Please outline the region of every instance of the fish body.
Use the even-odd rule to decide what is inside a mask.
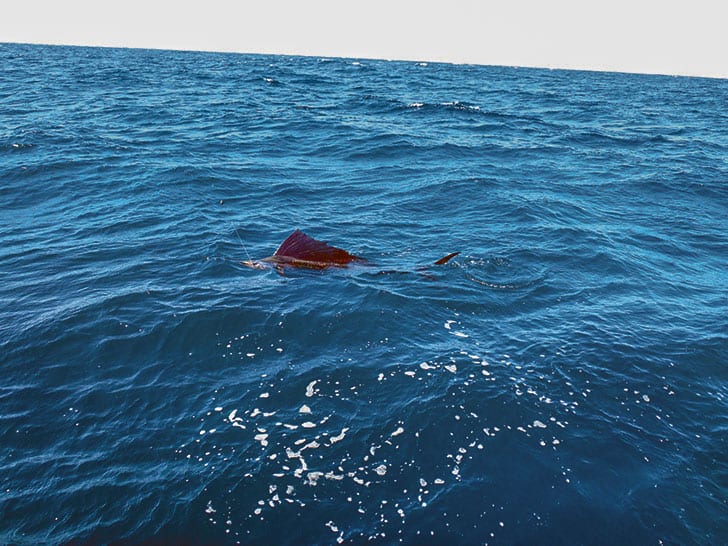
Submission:
[[[317,240],[297,229],[284,240],[273,255],[259,260],[251,260],[241,261],[242,265],[256,269],[265,269],[271,266],[280,272],[286,267],[320,270],[330,268],[342,268],[356,262],[361,263],[368,263],[365,259],[350,253],[340,248],[330,245],[326,242]],[[436,265],[443,265],[460,252],[454,252],[433,263]]]

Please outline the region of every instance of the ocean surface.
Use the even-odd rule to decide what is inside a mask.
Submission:
[[[728,544],[728,80],[384,61],[2,44],[0,59],[0,544],[496,544]],[[295,228],[367,259],[367,263],[327,271],[248,269],[240,260],[268,257]],[[444,266],[426,266],[455,250],[462,253]]]

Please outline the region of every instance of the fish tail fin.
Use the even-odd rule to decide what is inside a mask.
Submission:
[[[447,255],[440,259],[435,262],[434,261],[434,265],[442,265],[446,264],[449,260],[456,256],[460,254],[460,252],[455,252]]]

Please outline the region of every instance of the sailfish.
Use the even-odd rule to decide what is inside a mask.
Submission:
[[[297,229],[283,241],[273,255],[259,260],[246,260],[241,262],[242,265],[256,269],[274,268],[281,273],[285,267],[311,269],[344,268],[353,263],[368,263],[366,259],[352,254],[340,248],[330,245],[326,242],[317,240],[307,235],[299,229]],[[443,265],[460,253],[453,252],[436,261],[432,265]]]

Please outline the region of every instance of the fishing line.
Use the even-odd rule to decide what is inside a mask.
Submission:
[[[235,228],[234,231],[244,250],[249,262],[253,262],[252,261],[246,247],[243,242],[243,241],[238,232],[238,228]]]

